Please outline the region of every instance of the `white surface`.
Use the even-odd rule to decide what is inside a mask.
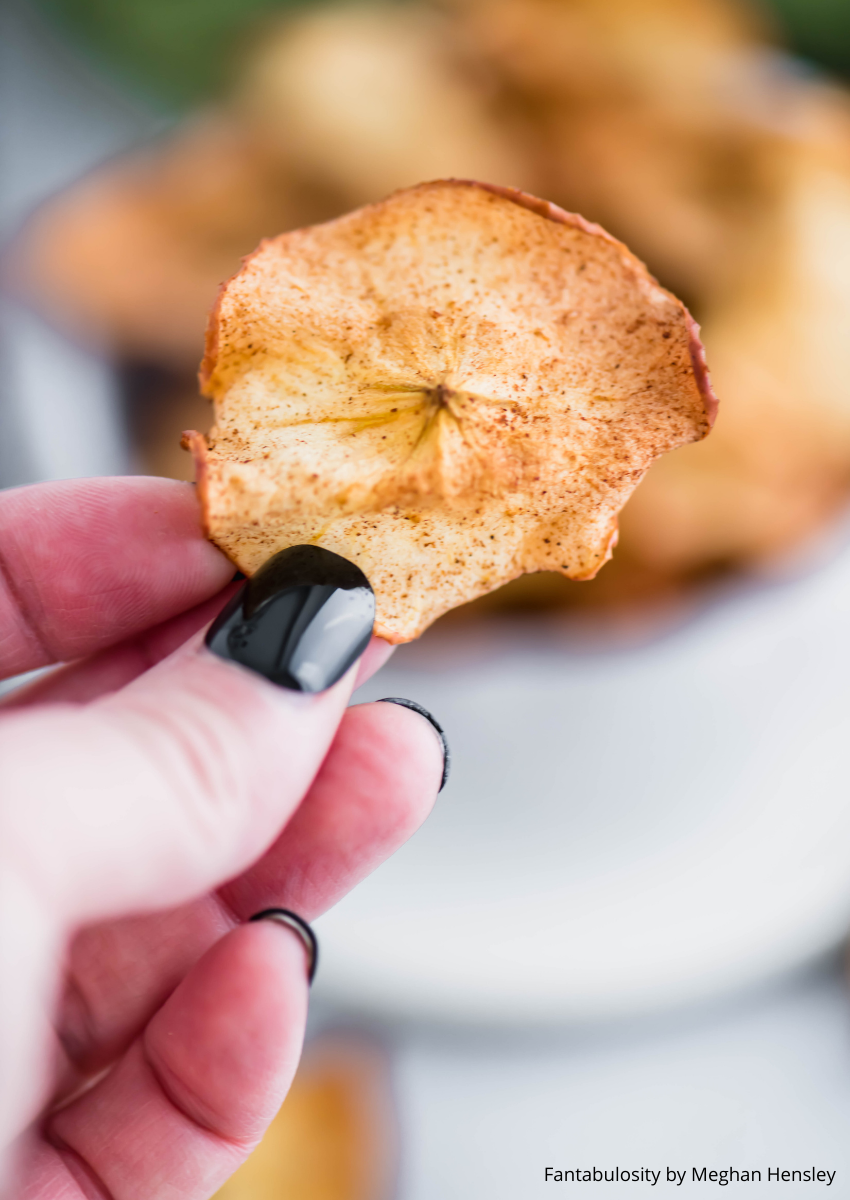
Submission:
[[[112,87],[50,29],[26,0],[5,0],[0,11],[0,241],[11,235],[34,206],[109,156],[145,138],[162,126],[162,120]],[[128,472],[132,467],[114,375],[108,363],[66,341],[33,315],[6,301],[0,307],[0,352],[4,365],[0,389],[0,486],[67,477]]]
[[[8,302],[0,303],[0,348],[5,366],[6,421],[17,433],[22,449],[18,462],[9,464],[8,470],[14,482],[34,481],[128,473],[132,470],[132,460],[115,371],[100,357],[68,341],[27,310]]]
[[[850,1197],[850,1012],[845,984],[837,971],[825,972],[722,1011],[630,1028],[618,1027],[554,1038],[489,1038],[410,1031],[398,1040],[395,1053],[395,1091],[401,1124],[402,1166],[399,1200],[470,1200],[525,1200],[557,1196],[618,1196],[651,1197],[716,1194],[729,1196]],[[655,1188],[641,1183],[543,1183],[544,1167],[662,1170],[662,1179]],[[763,1182],[732,1184],[717,1193],[718,1184],[694,1183],[692,1167],[761,1169]],[[804,1169],[813,1165],[837,1172],[833,1185],[767,1182],[767,1168]],[[683,1186],[665,1182],[667,1166],[688,1172]]]
[[[550,636],[512,644],[500,635],[478,647],[438,632],[401,652],[358,698],[403,695],[427,705],[446,727],[455,756],[453,777],[429,821],[404,849],[318,924],[325,951],[318,985],[324,995],[364,1009],[433,1017],[529,1021],[595,1018],[684,1002],[766,978],[836,945],[850,924],[850,551],[846,548],[808,575],[758,587],[719,603],[670,635],[632,650],[586,652]]]

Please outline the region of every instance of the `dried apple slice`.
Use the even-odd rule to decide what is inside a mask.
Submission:
[[[654,281],[634,255],[600,228],[523,192],[454,180],[420,185],[326,224],[267,240],[223,288],[211,319],[201,385],[215,403],[215,424],[208,440],[190,433],[208,535],[249,576],[271,555],[292,544],[317,543],[357,563],[370,579],[377,597],[376,633],[395,644],[417,637],[437,616],[526,572],[553,569],[578,580],[592,577],[611,554],[617,514],[657,455],[706,435],[716,408],[695,326],[683,305]]]

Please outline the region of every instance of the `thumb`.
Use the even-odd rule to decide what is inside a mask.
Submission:
[[[16,803],[0,810],[3,854],[37,888],[43,902],[68,925],[182,902],[240,872],[270,844],[306,792],[331,743],[354,683],[355,667],[329,690],[311,695],[280,688],[248,670],[210,654],[200,635],[118,693],[84,707],[57,705],[11,713],[0,721],[0,754],[7,786]]]

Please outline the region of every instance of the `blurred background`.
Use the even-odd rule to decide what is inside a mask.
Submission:
[[[722,412],[711,438],[657,462],[626,508],[616,557],[591,584],[531,575],[453,614],[408,648],[358,698],[408,694],[431,708],[449,731],[457,766],[433,818],[405,849],[319,925],[324,951],[307,1055],[294,1089],[261,1149],[220,1194],[228,1200],[421,1200],[542,1195],[544,1166],[850,1166],[850,1008],[841,965],[850,919],[850,701],[846,687],[850,627],[850,4],[843,0],[355,0],[3,0],[0,20],[0,487],[79,475],[137,472],[192,478],[179,433],[211,424],[195,380],[207,314],[219,285],[264,236],[330,218],[420,180],[452,175],[520,186],[599,222],[627,243],[699,319]]]

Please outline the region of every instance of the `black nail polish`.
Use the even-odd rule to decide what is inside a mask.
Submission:
[[[371,636],[375,613],[375,597],[367,578],[359,568],[339,555],[316,545],[300,545],[283,550],[270,559],[234,596],[210,628],[205,640],[209,649],[222,658],[246,666],[282,687],[311,693],[327,689],[340,679],[366,648]]]
[[[438,734],[442,744],[444,760],[442,779],[438,791],[442,791],[449,777],[451,761],[451,754],[446,735],[442,727],[428,710],[416,702],[406,698],[396,697],[386,697],[378,701],[396,704],[411,709],[428,720]]]
[[[317,938],[311,926],[303,917],[291,910],[279,908],[269,908],[254,914],[249,918],[249,923],[264,920],[276,921],[288,927],[300,937],[303,942],[308,955],[308,985],[312,985],[318,965],[319,951]]]

